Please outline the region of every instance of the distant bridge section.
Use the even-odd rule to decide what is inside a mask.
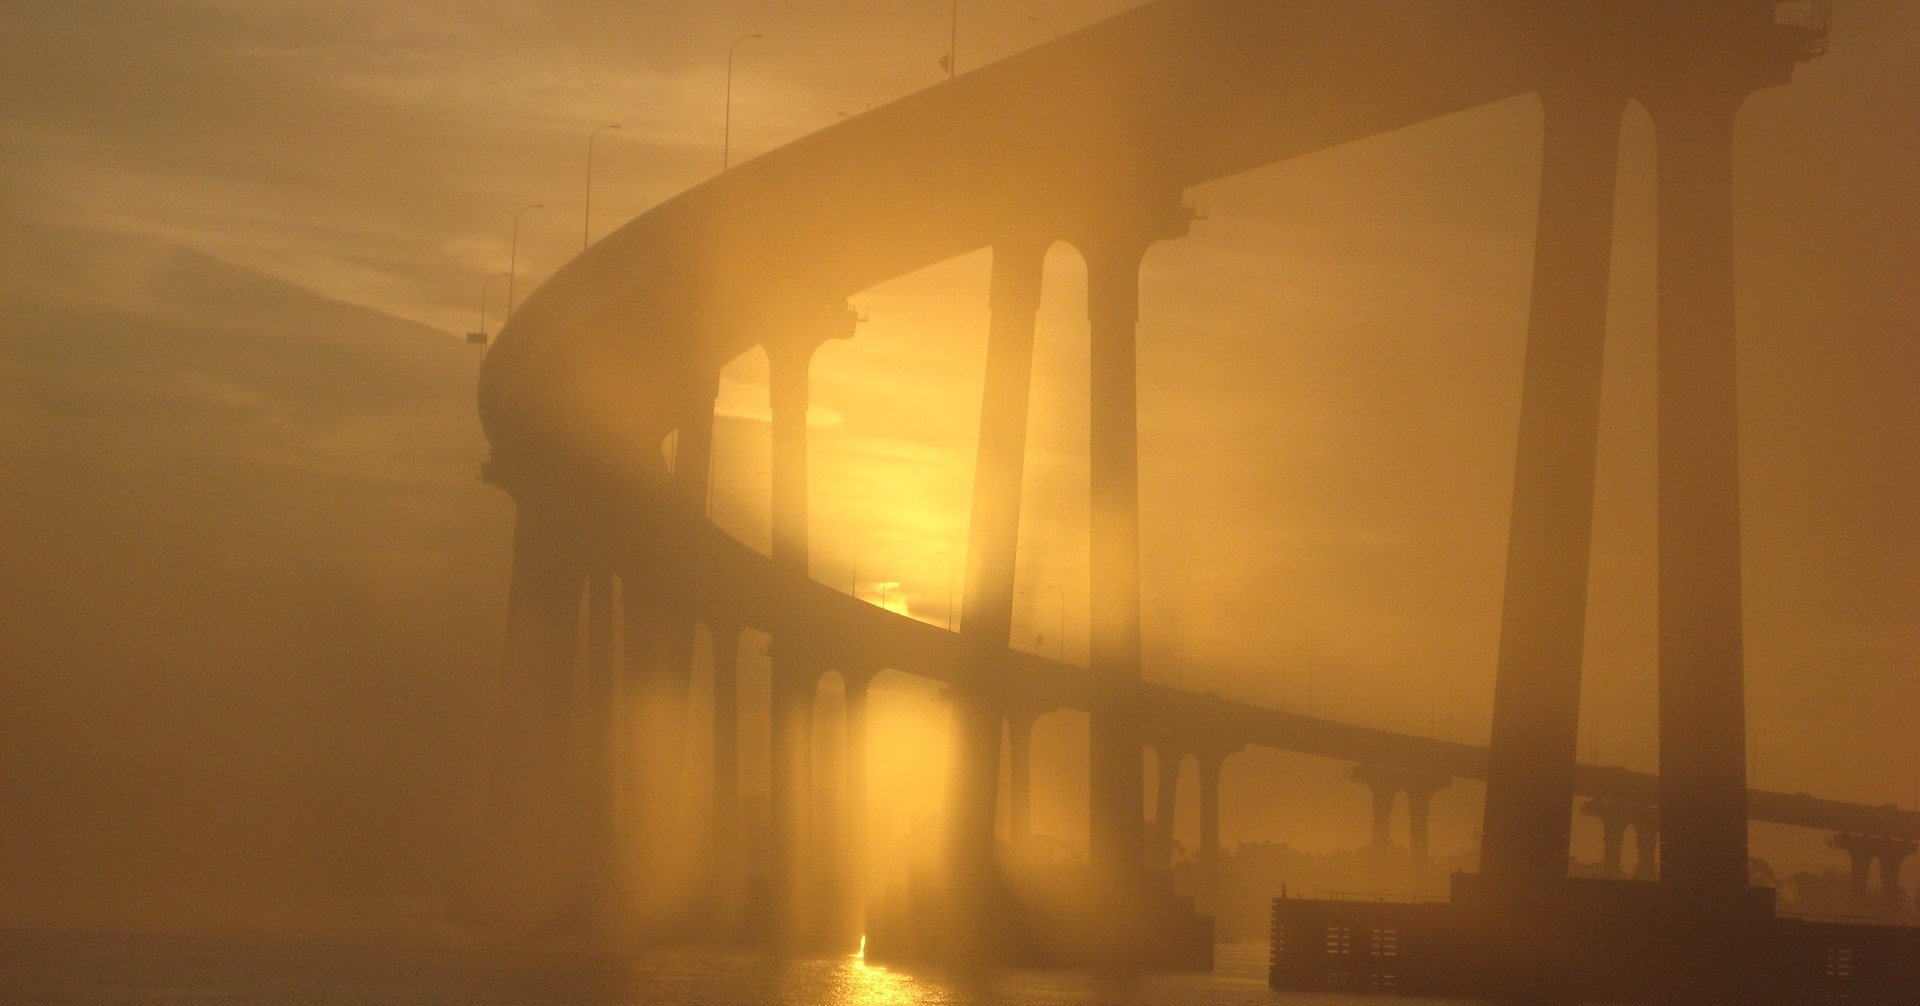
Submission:
[[[703,521],[676,520],[677,528],[662,537],[685,541],[703,557],[688,579],[701,596],[697,606],[736,626],[768,629],[798,611],[820,668],[889,669],[930,680],[951,681],[962,656],[960,637],[940,626],[901,616],[816,581],[776,575],[770,559]],[[1485,781],[1489,750],[1484,746],[1425,737],[1305,715],[1149,682],[1142,684],[1141,717],[1149,732],[1185,738],[1197,746],[1261,747],[1356,763],[1380,765]],[[1920,812],[1752,788],[1748,794],[1748,816],[1757,822],[1920,841]],[[1001,682],[1006,706],[1031,712],[1088,708],[1092,685],[1087,667],[1009,649]],[[1657,775],[1620,767],[1581,764],[1576,771],[1576,796],[1656,807],[1660,801]]]

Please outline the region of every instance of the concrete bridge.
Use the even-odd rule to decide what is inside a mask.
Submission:
[[[1747,92],[1785,82],[1821,39],[1764,0],[1540,4],[1534,0],[1160,0],[816,133],[693,188],[608,235],[534,292],[503,330],[482,371],[480,412],[493,449],[486,476],[513,494],[518,508],[494,834],[503,912],[537,918],[620,831],[621,801],[604,797],[583,832],[553,784],[571,765],[576,691],[601,714],[586,727],[598,794],[619,792],[620,690],[649,679],[683,687],[701,622],[714,638],[716,736],[736,736],[735,641],[747,626],[772,634],[774,904],[792,912],[804,842],[812,698],[822,675],[840,673],[857,738],[867,682],[888,666],[948,683],[956,724],[949,868],[963,891],[989,875],[1002,730],[1012,723],[1016,818],[1024,818],[1025,734],[1033,716],[1064,706],[1090,713],[1091,869],[1112,890],[1138,890],[1150,847],[1141,770],[1146,746],[1199,757],[1211,857],[1221,761],[1250,744],[1352,761],[1389,810],[1398,792],[1421,804],[1450,777],[1488,781],[1485,871],[1521,891],[1564,880],[1574,797],[1661,810],[1664,880],[1710,905],[1745,904],[1747,818],[1902,840],[1920,833],[1915,814],[1745,789],[1735,416],[1732,379],[1731,124]],[[1142,256],[1190,229],[1189,186],[1526,93],[1543,103],[1545,155],[1493,741],[1486,749],[1334,723],[1142,682],[1134,337]],[[857,329],[846,298],[890,278],[984,247],[993,251],[992,309],[962,615],[957,634],[888,613],[809,579],[806,410],[813,353]],[[1648,107],[1660,141],[1660,379],[1661,774],[1577,765],[1574,756],[1618,126],[1629,100]],[[1066,666],[1009,647],[1034,322],[1046,249],[1062,241],[1086,258],[1091,342],[1091,667]],[[773,447],[771,556],[762,556],[702,520],[719,369],[756,345],[769,357]],[[733,745],[717,745],[714,772],[725,794],[738,784]],[[582,644],[592,673],[577,684],[570,669]]]
[[[692,513],[665,507],[636,524],[650,540],[650,569],[670,572],[663,584],[649,587],[627,617],[657,633],[664,627],[644,606],[662,606],[707,628],[717,681],[728,681],[737,667],[739,638],[744,631],[783,632],[806,656],[793,689],[807,703],[828,674],[838,675],[846,691],[849,736],[863,735],[866,688],[886,670],[951,685],[961,679],[968,653],[960,633],[880,607],[819,581],[782,575],[772,560]],[[1227,758],[1251,747],[1320,757],[1355,766],[1353,778],[1374,790],[1373,842],[1384,846],[1396,796],[1405,794],[1410,821],[1409,849],[1424,857],[1427,805],[1451,779],[1486,780],[1488,748],[1300,714],[1151,682],[1140,683],[1143,747],[1157,751],[1161,773],[1151,852],[1164,864],[1171,848],[1165,841],[1177,777],[1167,772],[1191,756],[1199,769],[1202,877],[1219,858],[1219,778]],[[1011,648],[996,655],[999,674],[993,689],[1010,751],[1011,833],[1017,843],[1026,837],[1031,766],[1026,753],[1036,719],[1060,710],[1091,711],[1095,694],[1090,668]],[[1870,865],[1884,862],[1883,852],[1920,840],[1920,812],[1751,788],[1746,802],[1750,821],[1834,832],[1834,847]],[[1580,764],[1573,795],[1587,799],[1582,809],[1604,827],[1607,866],[1619,868],[1618,828],[1636,828],[1640,851],[1636,875],[1652,880],[1657,860],[1659,786],[1657,775],[1613,766]],[[629,673],[673,676],[685,688],[691,637],[671,656],[649,648],[632,655]],[[588,605],[589,628],[574,645],[587,646],[613,628],[611,606]],[[618,575],[606,570],[591,577],[589,592],[603,596]],[[1902,856],[1880,874],[1883,887],[1898,888]],[[730,788],[737,787],[737,766],[720,764],[715,775]],[[714,727],[719,737],[736,733],[738,722],[724,714]],[[719,827],[737,830],[739,822],[722,819]],[[602,641],[599,660],[613,656]]]

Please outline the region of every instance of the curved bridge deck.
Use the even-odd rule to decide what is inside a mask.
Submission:
[[[508,725],[501,800],[552,809],[551,778],[568,768],[573,660],[583,584],[611,581],[682,625],[673,660],[691,666],[691,621],[774,633],[776,703],[792,701],[830,665],[867,675],[885,666],[954,685],[959,761],[984,751],[986,686],[1005,704],[1090,710],[1095,871],[1139,869],[1139,746],[1147,732],[1193,735],[1219,747],[1254,745],[1489,782],[1487,855],[1516,876],[1565,872],[1564,806],[1572,794],[1664,808],[1674,876],[1719,891],[1746,884],[1745,813],[1760,821],[1920,839],[1920,814],[1744,789],[1738,552],[1737,454],[1733,430],[1731,212],[1731,104],[1692,85],[1710,77],[1730,95],[1785,81],[1809,42],[1762,0],[1623,0],[1607,3],[1472,0],[1158,0],[804,138],[693,188],[609,234],[534,292],[504,328],[482,367],[479,409],[492,449],[486,476],[514,494],[521,514],[508,639],[508,695],[528,708]],[[1546,153],[1505,627],[1490,749],[1301,716],[1139,682],[1137,461],[1134,344],[1140,259],[1154,242],[1185,233],[1188,186],[1533,92],[1543,96]],[[982,247],[995,249],[995,301],[963,631],[956,635],[869,605],[807,579],[806,413],[810,359],[824,341],[853,335],[850,294]],[[1662,723],[1685,725],[1683,744],[1665,745],[1667,777],[1569,763],[1577,721],[1580,633],[1565,613],[1584,609],[1585,552],[1591,541],[1578,474],[1591,453],[1611,244],[1610,213],[1620,114],[1629,96],[1652,102],[1662,145],[1662,411],[1660,528],[1689,548],[1661,551],[1662,597],[1685,598],[1684,618],[1662,622]],[[1001,264],[1061,240],[1078,246],[1088,262],[1092,363],[1093,624],[1098,672],[1008,650],[1007,631],[1026,406],[1035,275],[1002,289]],[[769,355],[773,420],[773,557],[762,556],[700,518],[719,370],[756,345]],[[805,735],[776,712],[773,731],[775,847],[776,884],[790,893],[804,829]],[[499,816],[522,847],[543,847],[533,815],[509,806]],[[591,659],[610,662],[611,612],[591,616]],[[617,693],[618,669],[595,665],[591,700]],[[993,800],[969,791],[955,801],[985,815],[989,846]],[[998,772],[960,771],[961,789],[991,788]],[[661,447],[677,431],[678,474]]]

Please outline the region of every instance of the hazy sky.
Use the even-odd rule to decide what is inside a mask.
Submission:
[[[665,4],[318,0],[61,1],[0,6],[0,516],[0,885],[7,914],[47,913],[85,891],[102,906],[214,886],[272,905],[279,885],[419,894],[476,742],[503,609],[509,501],[473,479],[485,450],[472,413],[472,329],[485,276],[506,269],[513,211],[540,201],[521,232],[521,295],[579,249],[586,134],[603,123],[593,180],[596,236],[718,169],[726,45],[743,32],[736,82],[734,158],[744,158],[939,81],[948,28],[946,0]],[[1202,187],[1209,218],[1148,258],[1140,338],[1149,677],[1379,725],[1484,740],[1491,693],[1539,158],[1537,102],[1522,98]],[[1839,4],[1831,54],[1748,104],[1739,133],[1740,290],[1750,706],[1755,784],[1875,803],[1913,801],[1920,756],[1912,719],[1920,708],[1920,297],[1920,8],[1888,0]],[[977,254],[858,295],[871,321],[816,364],[814,575],[829,582],[900,580],[917,613],[943,618],[950,568],[960,569],[985,322],[986,259]],[[1626,122],[1582,754],[1649,769],[1654,763],[1652,145],[1638,107]],[[1081,263],[1064,247],[1051,258],[1042,322],[1016,631],[1085,651],[1085,344]],[[1227,835],[1325,847],[1362,842],[1365,800],[1335,765],[1257,754],[1229,773]],[[764,368],[749,356],[722,387],[717,517],[752,542],[765,538]],[[971,0],[959,24],[962,71],[1129,6],[1127,2]],[[1437,847],[1467,847],[1477,824],[1477,793],[1461,786],[1437,805]],[[1767,833],[1755,845],[1818,866],[1817,836]],[[1075,741],[1058,730],[1041,744],[1064,761]]]

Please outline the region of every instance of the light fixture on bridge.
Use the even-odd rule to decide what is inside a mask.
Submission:
[[[479,306],[479,322],[477,330],[468,333],[466,339],[468,345],[488,346],[490,339],[487,329],[486,309],[489,291],[494,281],[510,277],[508,272],[489,274],[483,282]]]

